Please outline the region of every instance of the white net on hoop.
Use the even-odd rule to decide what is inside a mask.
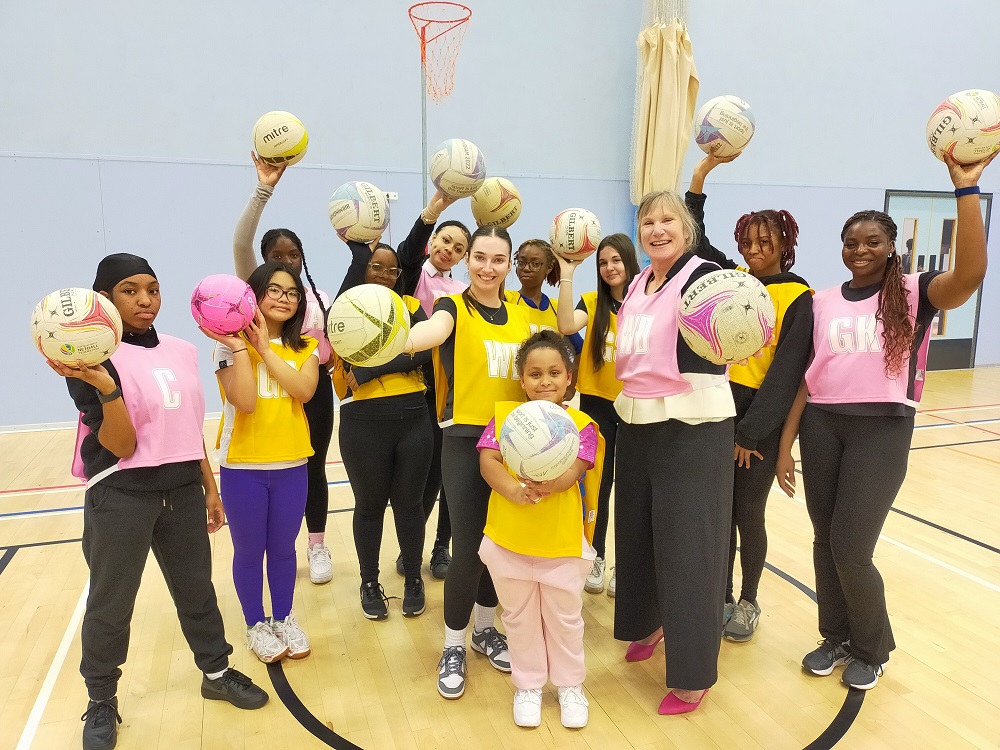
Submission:
[[[438,101],[449,95],[453,89],[456,62],[472,12],[467,6],[451,2],[425,2],[416,4],[409,9],[409,17],[420,41],[422,66],[424,70],[427,94],[434,101]]]

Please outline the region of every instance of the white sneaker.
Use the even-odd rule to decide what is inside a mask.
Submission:
[[[538,727],[541,722],[541,713],[542,693],[541,689],[534,689],[524,690],[518,689],[515,694],[513,704],[513,712],[515,724],[521,727]]]
[[[247,630],[247,648],[255,653],[259,660],[264,663],[276,662],[288,654],[289,650],[286,644],[277,638],[270,625],[266,622],[259,622]]]
[[[594,561],[592,569],[586,580],[585,587],[585,591],[596,594],[603,591],[605,583],[605,571],[606,563],[605,559],[601,557],[597,557]]]
[[[583,692],[582,685],[563,687],[558,687],[558,696],[561,709],[561,724],[567,728],[581,728],[587,725],[589,717],[589,703]]]
[[[311,582],[315,584],[323,584],[332,580],[333,572],[333,568],[332,561],[329,549],[324,544],[318,544],[308,548],[307,553],[309,562],[310,578]]]
[[[616,594],[616,571],[615,567],[612,567],[611,572],[611,576],[607,586],[607,594],[609,597],[614,598]]]
[[[275,637],[288,648],[287,655],[294,660],[304,658],[311,653],[310,643],[306,635],[296,621],[294,615],[290,613],[286,619],[273,621],[271,627]]]

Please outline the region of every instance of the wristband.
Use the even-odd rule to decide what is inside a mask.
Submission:
[[[572,283],[573,279],[571,278],[560,278],[558,283],[560,284],[564,282],[571,283]]]
[[[980,194],[981,192],[980,187],[977,185],[962,188],[958,188],[954,191],[955,193],[955,197],[958,198],[968,195]]]
[[[243,347],[245,348],[235,350],[231,350],[233,354],[241,352],[247,351],[247,347]]]
[[[423,223],[432,225],[435,224],[440,216],[441,213],[435,214],[426,208],[421,211],[421,219]]]
[[[99,402],[103,405],[118,399],[122,397],[122,392],[120,386],[116,386],[112,392],[106,395],[98,391],[98,396]]]

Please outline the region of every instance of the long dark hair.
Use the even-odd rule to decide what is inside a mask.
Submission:
[[[283,344],[297,352],[302,350],[306,344],[301,334],[301,330],[305,317],[306,300],[304,287],[301,280],[292,267],[285,263],[274,261],[269,261],[257,267],[247,280],[248,285],[252,288],[259,304],[267,294],[266,290],[272,278],[277,272],[284,271],[292,277],[295,283],[299,296],[296,310],[293,316],[283,323],[281,333],[281,339]]]
[[[915,335],[913,322],[910,318],[908,295],[903,276],[902,259],[894,248],[887,259],[882,286],[878,293],[878,303],[876,319],[882,322],[884,345],[884,370],[887,377],[896,377],[901,371],[912,346]],[[871,221],[880,225],[890,243],[894,243],[897,237],[897,225],[889,215],[880,211],[868,210],[859,212],[849,218],[842,229],[841,238],[843,242],[849,229],[856,223]]]
[[[604,364],[604,353],[607,333],[614,302],[610,285],[600,276],[600,252],[608,246],[616,250],[621,258],[626,270],[626,279],[624,289],[627,289],[632,280],[640,271],[633,242],[626,234],[616,233],[603,238],[600,243],[595,258],[597,266],[597,299],[591,333],[590,350],[594,372],[598,372]]]
[[[504,228],[494,225],[479,226],[471,236],[467,257],[471,258],[471,254],[475,240],[481,237],[495,237],[504,241],[508,249],[508,257],[510,257],[512,249],[512,242],[508,232]],[[472,296],[472,289],[471,284],[462,293],[462,298],[468,311],[471,313],[473,309],[479,309],[478,301]],[[502,279],[499,289],[499,296],[502,306],[505,290],[504,282]]]
[[[284,237],[293,242],[299,251],[302,262],[302,269],[306,277],[323,314],[324,320],[328,311],[324,305],[322,299],[309,271],[302,243],[298,236],[292,230],[285,228],[274,228],[265,232],[261,239],[260,250],[262,260],[267,261],[267,254],[278,239]],[[297,274],[292,269],[291,274],[298,278]],[[303,303],[305,299],[303,295]]]

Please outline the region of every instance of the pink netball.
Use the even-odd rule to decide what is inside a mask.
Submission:
[[[682,297],[679,314],[679,326],[682,337],[695,354],[715,364],[721,365],[732,364],[752,356],[771,341],[776,319],[776,311],[766,287],[750,274],[735,270],[719,270],[696,279]]]
[[[243,330],[254,317],[257,309],[256,296],[247,283],[235,276],[226,274],[218,274],[205,277],[196,287],[191,298],[191,311],[197,325],[218,334],[231,335]]]

